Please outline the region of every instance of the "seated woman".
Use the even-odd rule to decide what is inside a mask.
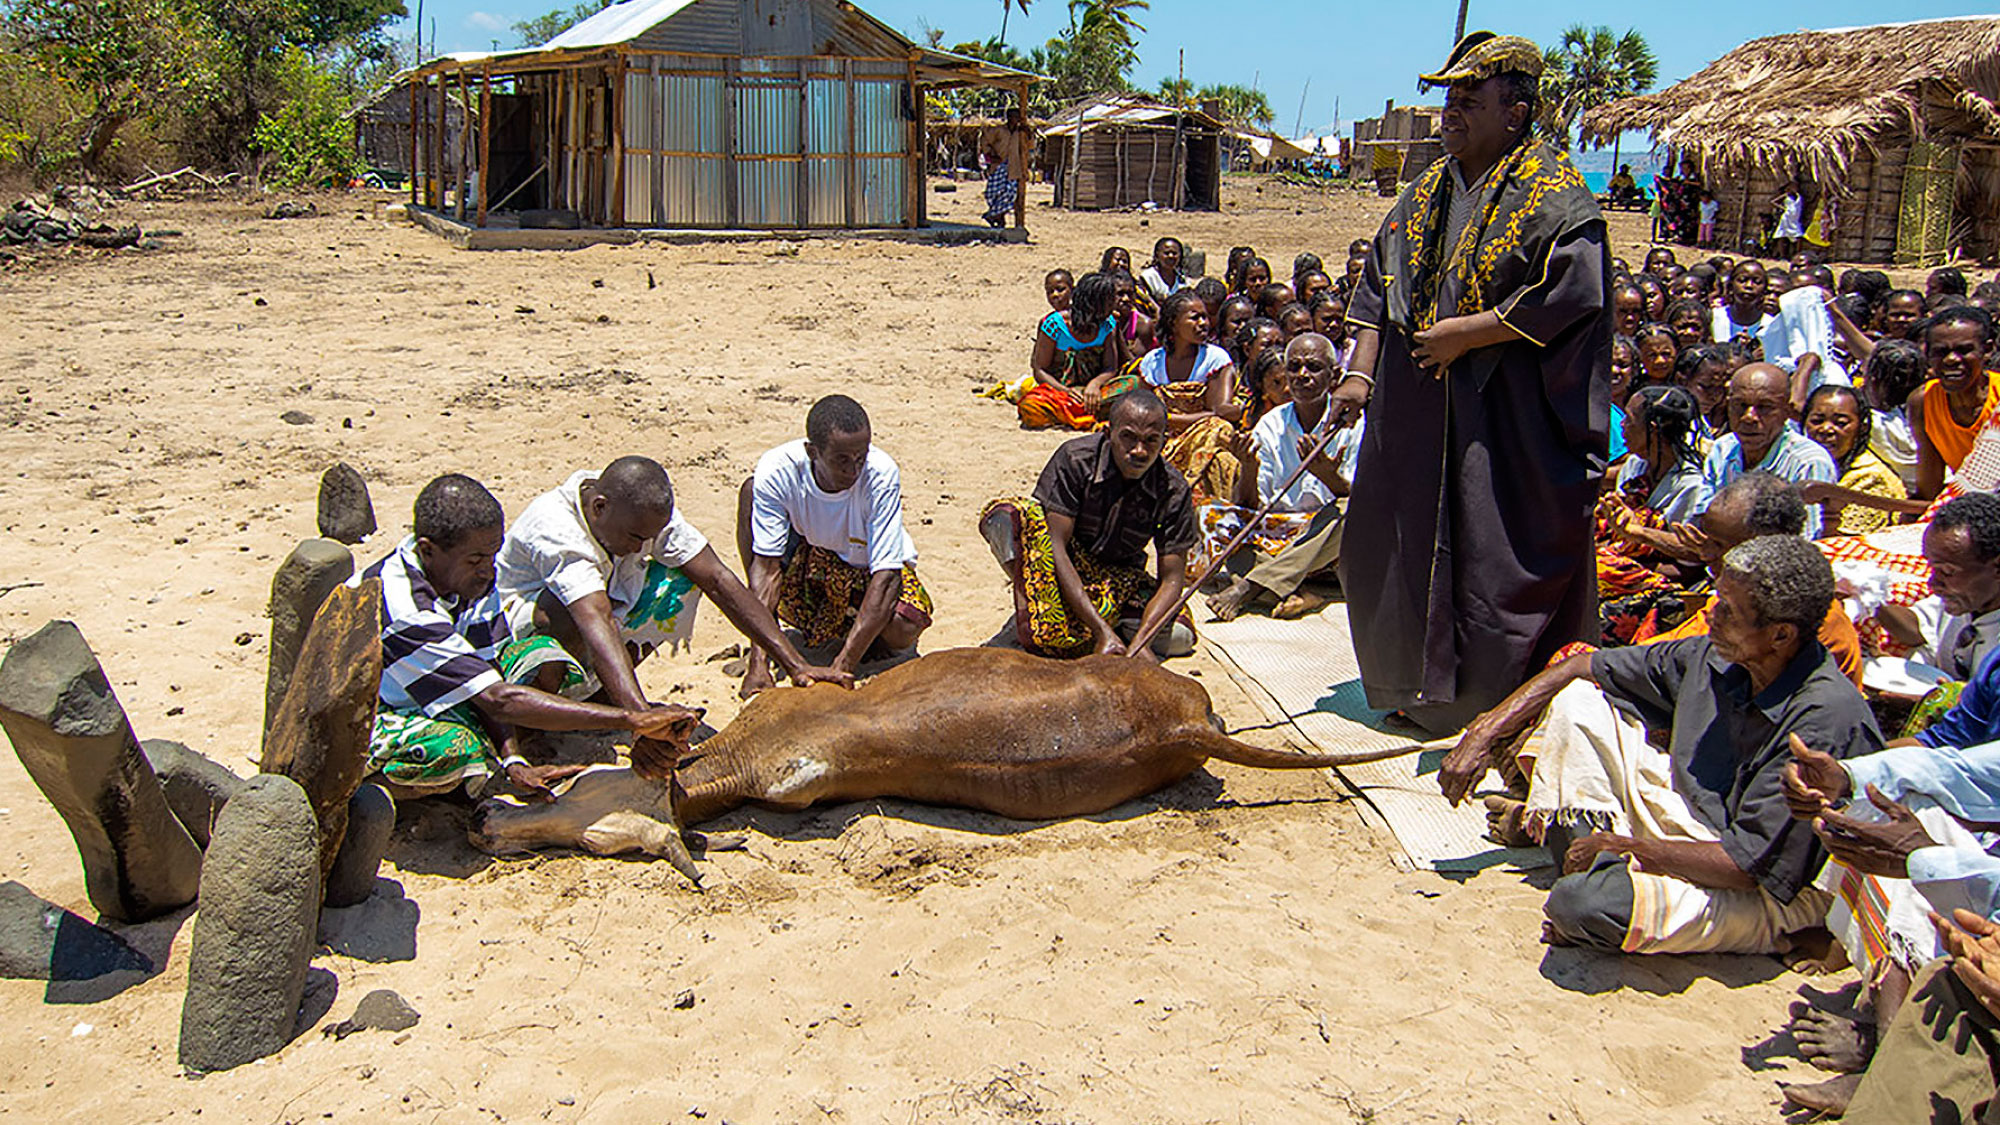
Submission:
[[[1255,303],[1248,298],[1240,295],[1230,295],[1225,299],[1212,319],[1213,336],[1211,342],[1228,349],[1233,347],[1236,334],[1243,325],[1255,317]]]
[[[1862,389],[1874,417],[1869,440],[1870,448],[1899,476],[1907,491],[1914,491],[1917,484],[1917,448],[1907,411],[1907,400],[1926,379],[1926,363],[1921,349],[1915,344],[1900,339],[1883,341],[1876,345],[1863,368]]]
[[[1255,317],[1241,325],[1226,346],[1239,373],[1250,371],[1257,362],[1259,356],[1272,349],[1282,352],[1281,332],[1275,321],[1260,317]]]
[[[1070,310],[1075,282],[1070,270],[1059,267],[1048,272],[1045,276],[1045,296],[1053,312],[1064,313]]]
[[[1257,256],[1253,248],[1246,245],[1231,247],[1227,257],[1222,279],[1232,292],[1240,292],[1240,282],[1242,269],[1247,262]]]
[[[1268,347],[1262,350],[1246,369],[1241,369],[1235,394],[1236,407],[1241,416],[1238,429],[1247,430],[1273,411],[1291,400],[1285,374],[1285,352],[1282,348]]]
[[[1172,293],[1192,286],[1197,279],[1187,276],[1183,271],[1184,249],[1179,239],[1168,236],[1156,240],[1151,263],[1140,272],[1139,277],[1156,303],[1162,301]]]
[[[1625,405],[1630,396],[1637,369],[1637,348],[1630,336],[1614,335],[1611,347],[1609,399],[1610,403],[1609,464],[1616,466],[1629,453],[1624,434],[1624,426],[1627,415]],[[1615,476],[1607,476],[1607,484],[1615,483]]]
[[[1988,425],[2000,403],[2000,376],[1988,371],[1986,362],[1996,334],[1992,318],[1981,308],[1967,305],[1942,308],[1919,327],[1931,378],[1907,399],[1907,411],[1918,454],[1916,495],[1924,499],[1935,499],[1972,449],[1976,436]]]
[[[1243,262],[1239,268],[1233,292],[1241,293],[1256,299],[1266,287],[1273,283],[1269,263],[1261,257],[1252,256]]]
[[[1898,476],[1870,448],[1872,413],[1850,387],[1824,383],[1808,397],[1803,422],[1805,433],[1832,455],[1837,475],[1836,484],[1814,481],[1804,483],[1803,496],[1807,503],[1821,503],[1823,527],[1828,535],[1855,536],[1879,530],[1892,523],[1892,513],[1921,514],[1926,502],[1912,501]]]
[[[1290,388],[1290,400],[1232,438],[1229,448],[1241,465],[1231,503],[1214,502],[1197,510],[1204,537],[1195,569],[1199,575],[1227,564],[1248,569],[1208,602],[1217,620],[1230,620],[1255,603],[1272,604],[1271,616],[1281,619],[1299,618],[1325,607],[1328,599],[1301,589],[1310,576],[1327,571],[1338,562],[1342,531],[1340,499],[1348,494],[1364,424],[1359,421],[1337,434],[1324,452],[1300,470],[1301,460],[1314,449],[1327,416],[1329,385],[1338,372],[1336,350],[1327,338],[1310,332],[1290,342],[1284,353],[1284,384]],[[1266,503],[1271,506],[1228,560],[1219,556]]]
[[[1682,351],[1675,364],[1675,383],[1691,393],[1700,407],[1692,438],[1696,448],[1704,454],[1717,436],[1729,432],[1727,413],[1727,388],[1734,371],[1748,361],[1730,344],[1708,344]]]
[[[1059,427],[1080,430],[1094,429],[1100,400],[1093,385],[1098,379],[1115,375],[1125,363],[1125,349],[1114,324],[1115,283],[1109,275],[1090,272],[1076,283],[1068,313],[1052,312],[1038,326],[1031,363],[1036,385],[1023,394],[1016,406],[1023,426],[1031,429]]]
[[[1199,499],[1232,495],[1237,471],[1236,459],[1228,452],[1228,441],[1243,413],[1233,400],[1236,370],[1228,351],[1207,342],[1209,333],[1207,310],[1202,301],[1192,293],[1171,295],[1162,306],[1165,341],[1142,357],[1133,375],[1100,375],[1085,391],[1097,400],[1110,400],[1137,384],[1151,387],[1167,405],[1169,434],[1162,457],[1181,471]]]
[[[1303,304],[1295,301],[1280,307],[1273,318],[1279,325],[1283,337],[1287,342],[1313,330],[1311,314]]]
[[[1114,281],[1114,323],[1127,354],[1141,354],[1156,346],[1156,319],[1138,306],[1138,294],[1142,288],[1129,273],[1120,271],[1111,273]]]
[[[1678,386],[1647,386],[1635,391],[1626,402],[1625,439],[1630,453],[1617,475],[1617,487],[1598,504],[1596,565],[1603,641],[1606,646],[1639,642],[1677,624],[1685,614],[1680,582],[1669,576],[1683,562],[1696,562],[1700,556],[1676,528],[1691,521],[1700,484],[1702,457],[1691,440],[1699,409],[1692,394]]]
[[[1635,386],[1673,385],[1677,360],[1682,351],[1672,330],[1664,324],[1656,322],[1642,323],[1632,336],[1638,350],[1639,371]]]
[[[1319,268],[1315,268],[1294,276],[1292,284],[1296,300],[1310,308],[1314,297],[1333,292],[1333,283],[1331,277]]]

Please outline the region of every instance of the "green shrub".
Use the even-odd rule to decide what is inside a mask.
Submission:
[[[265,180],[283,187],[344,186],[364,171],[355,145],[355,123],[347,114],[353,103],[341,75],[320,65],[309,53],[295,47],[287,49],[277,68],[279,94],[277,110],[261,115],[253,133],[253,145],[266,159]]]

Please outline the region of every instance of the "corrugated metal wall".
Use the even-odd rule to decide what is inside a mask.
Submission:
[[[891,64],[835,59],[787,60],[634,55],[626,78],[624,222],[635,225],[786,228],[903,225],[907,214],[907,123],[901,67]],[[851,129],[848,71],[853,71]],[[856,159],[849,163],[850,131]],[[741,70],[725,79],[725,67]]]

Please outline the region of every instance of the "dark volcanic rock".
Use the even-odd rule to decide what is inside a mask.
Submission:
[[[269,609],[272,624],[265,701],[265,728],[266,732],[289,683],[307,633],[319,609],[333,589],[349,579],[354,571],[354,557],[345,545],[330,539],[309,539],[301,542],[280,566],[272,581]]]
[[[377,870],[386,854],[395,825],[396,807],[387,790],[379,784],[363,783],[349,800],[345,836],[325,885],[325,906],[337,908],[351,907],[365,901],[374,893]]]
[[[317,524],[321,537],[349,544],[358,544],[378,528],[367,484],[358,471],[343,462],[330,467],[322,476],[318,495]]]
[[[369,577],[356,586],[340,585],[328,596],[307,633],[286,691],[269,722],[260,761],[262,771],[288,775],[307,792],[320,825],[322,878],[330,874],[346,833],[349,800],[362,781],[382,671],[380,631],[381,580]]]
[[[164,791],[169,807],[199,846],[206,848],[211,838],[213,825],[222,807],[243,783],[243,779],[228,769],[180,743],[169,740],[154,739],[141,742],[142,751]]]

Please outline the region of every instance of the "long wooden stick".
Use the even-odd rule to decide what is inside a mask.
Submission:
[[[1207,579],[1226,563],[1278,501],[1306,471],[1311,462],[1318,458],[1345,427],[1329,430],[1321,436],[1311,451],[1274,491],[1271,497],[1262,504],[1200,576],[1188,581],[1172,609],[1149,626],[1142,629],[1128,645],[1126,655],[1131,656],[1143,650],[1162,627],[1173,621]]]

